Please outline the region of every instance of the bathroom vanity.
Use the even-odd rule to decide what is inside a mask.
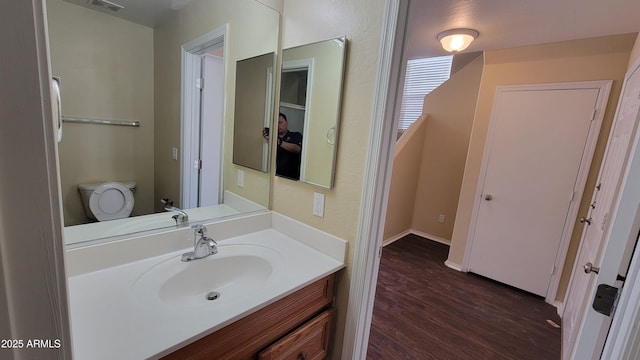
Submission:
[[[163,358],[164,360],[201,359],[258,359],[262,360],[291,358],[300,359],[326,359],[328,349],[333,311],[330,307],[333,302],[334,275],[332,274],[313,283],[298,291],[187,346]]]
[[[173,359],[236,358],[275,359],[284,356],[305,359],[323,358],[326,354],[330,334],[335,273],[344,267],[346,248],[345,241],[273,212],[267,212],[205,224],[209,233],[218,243],[218,254],[188,262],[179,261],[182,253],[193,250],[193,230],[188,227],[121,240],[69,249],[66,255],[74,353],[77,359]]]

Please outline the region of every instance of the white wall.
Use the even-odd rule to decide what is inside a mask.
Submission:
[[[0,60],[2,79],[0,86],[0,177],[0,281],[0,339],[23,339],[24,347],[14,351],[0,348],[0,359],[71,359],[71,345],[63,257],[62,225],[59,186],[50,93],[50,72],[47,61],[45,19],[42,0],[20,1],[11,2],[11,11],[0,11],[0,47],[4,50]],[[48,339],[60,341],[60,347],[52,349],[36,349],[25,346],[28,339]]]

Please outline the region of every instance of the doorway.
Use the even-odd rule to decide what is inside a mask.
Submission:
[[[225,51],[226,26],[223,26],[182,46],[182,112],[181,127],[183,152],[181,158],[181,208],[191,208],[203,206],[216,205],[222,202],[223,156],[224,113]],[[174,149],[174,159],[178,159]]]
[[[309,124],[308,119],[309,114],[307,110],[310,105],[312,82],[313,67],[314,59],[303,59],[283,62],[281,75],[280,106],[279,111],[287,117],[289,131],[303,133],[303,141],[301,154],[300,175],[299,180],[305,181],[306,177],[305,172],[308,146],[306,145],[308,138],[304,135],[308,133]]]

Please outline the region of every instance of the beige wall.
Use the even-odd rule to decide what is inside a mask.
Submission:
[[[339,277],[337,288],[337,317],[332,358],[338,359],[341,349],[349,287],[350,268],[352,264],[360,207],[364,167],[366,158],[375,85],[384,6],[384,0],[352,0],[334,1],[286,0],[284,6],[283,49],[345,35],[349,41],[339,136],[334,189],[329,191],[278,177],[274,177],[272,208],[281,213],[342,238],[349,242],[347,268]],[[312,202],[314,190],[325,194],[325,217],[321,218],[312,215]]]
[[[477,58],[483,56],[483,51],[476,51],[478,52],[465,53],[461,54],[457,54],[453,56],[452,61],[450,74],[452,75],[465,67],[472,62]]]
[[[473,205],[477,186],[496,87],[502,85],[529,84],[555,82],[569,82],[595,80],[614,80],[613,86],[585,190],[580,207],[579,216],[586,213],[586,208],[591,198],[594,185],[603,155],[628,61],[631,48],[635,40],[635,34],[612,36],[485,52],[485,66],[469,148],[449,256],[449,261],[460,266],[463,262]],[[582,227],[576,226],[572,238],[557,297],[563,299],[579,243]]]
[[[413,213],[420,170],[421,157],[424,144],[426,123],[430,120],[427,114],[423,114],[408,128],[396,143],[393,166],[390,185],[383,238],[386,241],[396,240],[399,236],[403,235],[412,228]]]
[[[448,80],[425,97],[421,119],[405,132],[397,143],[385,225],[384,240],[392,240],[398,238],[410,230],[432,239],[448,242],[451,238],[465,162],[483,68],[483,58],[474,53],[475,59],[459,70]],[[445,222],[441,224],[438,220],[440,214],[445,215]],[[419,130],[413,128],[419,125]]]
[[[279,14],[272,9],[251,0],[224,1],[220,0],[195,0],[190,3],[165,24],[154,29],[155,78],[155,96],[156,129],[155,136],[156,198],[169,197],[173,199],[180,199],[180,162],[171,160],[171,147],[180,148],[181,66],[181,46],[228,23],[227,42],[225,52],[226,63],[225,96],[224,167],[224,188],[264,206],[268,206],[270,176],[259,171],[237,166],[232,163],[232,150],[236,61],[275,51],[278,41],[280,19]],[[238,168],[245,170],[244,189],[237,186],[236,177]],[[269,5],[277,5],[277,1],[269,1]]]
[[[629,63],[629,69],[627,70],[631,70],[633,66],[634,66],[636,62],[640,61],[640,36],[637,37],[631,53]]]
[[[77,184],[111,181],[135,181],[137,185],[134,214],[146,214],[153,211],[153,133],[154,129],[153,98],[153,29],[142,26],[59,0],[47,0],[52,73],[61,78],[62,102],[62,115],[87,118],[140,121],[140,128],[100,125],[63,123],[63,139],[59,146],[65,225],[84,224],[87,220],[77,188]]]
[[[451,240],[460,190],[478,95],[478,91],[483,70],[483,57],[478,57],[467,66],[460,70],[446,82],[425,97],[423,112],[429,114],[425,132],[425,137],[420,166],[420,170],[413,213],[412,228],[420,232],[445,240]],[[440,214],[445,215],[445,222],[441,224],[438,220]]]

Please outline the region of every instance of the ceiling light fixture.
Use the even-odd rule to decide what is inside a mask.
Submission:
[[[479,32],[475,30],[471,29],[452,29],[441,32],[437,35],[437,39],[441,42],[442,46],[446,51],[456,53],[464,50],[479,36]]]

